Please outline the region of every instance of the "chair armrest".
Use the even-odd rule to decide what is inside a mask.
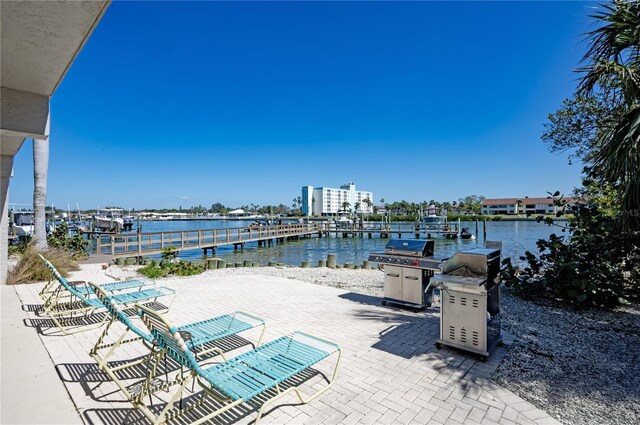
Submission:
[[[294,331],[292,335],[308,339],[322,345],[328,346],[333,348],[333,350],[337,351],[341,351],[341,347],[337,344],[314,336],[303,332],[298,331]]]

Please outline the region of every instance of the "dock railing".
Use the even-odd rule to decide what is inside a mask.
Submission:
[[[127,234],[123,233],[96,235],[95,253],[99,255],[124,256],[140,256],[157,254],[169,246],[177,251],[192,249],[211,249],[219,246],[239,244],[264,240],[307,235],[321,232],[324,228],[324,223],[297,223],[267,226],[255,226],[197,230],[183,230]]]
[[[430,224],[416,223],[382,223],[366,222],[362,223],[322,222],[309,222],[264,226],[256,226],[210,229],[166,231],[139,233],[95,234],[95,253],[99,255],[139,257],[161,253],[163,249],[170,247],[178,251],[197,249],[214,249],[220,246],[231,245],[243,245],[249,242],[258,242],[317,234],[321,236],[332,234],[371,236],[376,233],[383,237],[401,236],[406,233],[416,237],[442,235],[449,237],[460,237],[460,222]]]

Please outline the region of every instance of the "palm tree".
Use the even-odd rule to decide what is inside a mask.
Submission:
[[[363,202],[367,207],[367,220],[368,218],[369,211],[370,211],[373,204],[372,200],[369,198],[365,198],[364,197]]]
[[[578,94],[590,97],[597,91],[602,92],[616,105],[622,107],[625,112],[615,125],[605,130],[599,138],[599,146],[591,158],[590,176],[603,178],[608,182],[621,187],[621,212],[618,223],[624,230],[638,230],[640,226],[640,218],[637,213],[640,209],[640,33],[640,1],[614,0],[611,4],[601,5],[603,9],[590,16],[600,22],[602,26],[586,34],[590,47],[582,60],[588,64],[580,70],[584,75],[578,88]]]
[[[351,205],[350,204],[348,201],[344,201],[342,204],[342,208],[344,212],[348,212],[350,208]]]
[[[33,237],[37,249],[42,250],[47,248],[46,219],[45,211],[46,205],[46,194],[49,154],[49,139],[33,139],[34,182],[33,207],[34,205],[34,228]]]

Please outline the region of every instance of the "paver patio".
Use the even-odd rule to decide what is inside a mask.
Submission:
[[[485,364],[474,357],[449,348],[436,349],[434,344],[439,332],[438,310],[417,313],[381,306],[378,298],[283,278],[256,275],[252,276],[200,277],[172,279],[160,282],[178,291],[168,316],[176,325],[197,321],[236,310],[244,310],[267,320],[265,342],[294,330],[300,330],[340,344],[344,352],[336,384],[322,396],[306,405],[300,405],[292,394],[270,407],[260,423],[317,424],[321,423],[368,424],[458,423],[541,424],[559,423],[548,415],[494,382],[489,377],[506,353],[506,348],[498,348]],[[41,335],[41,339],[49,353],[56,369],[84,422],[90,424],[146,423],[144,417],[130,405],[105,374],[99,371],[88,353],[102,330],[92,330],[69,336]],[[234,409],[213,422],[246,424],[254,421],[255,413],[250,407]],[[14,287],[25,306],[41,304],[38,294],[42,285],[23,285]],[[24,331],[37,333],[46,318],[29,311]],[[140,343],[125,345],[121,359],[137,357],[149,353]],[[307,380],[301,388],[308,393],[322,383],[320,376],[310,374],[299,379]],[[317,371],[328,372],[334,366],[335,357],[318,364]],[[243,346],[231,354],[239,354],[251,347]],[[162,393],[154,401],[154,405],[162,405]],[[98,283],[109,280],[105,275],[95,279]],[[255,341],[255,334],[247,333],[247,339]],[[53,330],[45,328],[40,329],[46,334]],[[131,375],[131,382],[142,379]]]

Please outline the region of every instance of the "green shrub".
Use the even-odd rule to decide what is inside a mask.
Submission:
[[[599,306],[610,307],[627,302],[627,297],[640,295],[640,243],[638,235],[625,234],[616,230],[614,218],[602,212],[597,204],[579,204],[566,209],[574,215],[561,230],[563,235],[552,234],[548,239],[537,240],[538,256],[528,251],[520,259],[526,264],[517,270],[507,258],[505,261],[506,269],[503,276],[506,286],[513,286],[518,294],[528,297],[551,296],[578,307]],[[539,221],[544,221],[550,225],[556,225],[552,219],[539,217]]]
[[[170,260],[175,258],[177,253],[176,249],[172,246],[168,246],[161,249],[161,257],[165,260]]]
[[[47,238],[47,242],[50,247],[65,250],[71,253],[74,257],[82,259],[88,256],[89,241],[85,239],[80,233],[77,233],[72,236],[69,235],[69,230],[67,222],[62,222],[61,224],[57,225],[54,231]]]
[[[162,260],[158,266],[153,262],[139,269],[138,272],[152,279],[164,277],[168,275],[187,276],[196,275],[205,271],[205,268],[203,264],[179,261],[181,262],[174,263]]]
[[[169,269],[157,266],[154,264],[149,264],[137,270],[139,273],[151,279],[154,279],[164,277],[169,273]]]
[[[175,269],[174,270],[174,274],[181,276],[185,276],[196,275],[201,273],[205,271],[204,265],[197,263],[185,262],[181,262],[174,265]]]

